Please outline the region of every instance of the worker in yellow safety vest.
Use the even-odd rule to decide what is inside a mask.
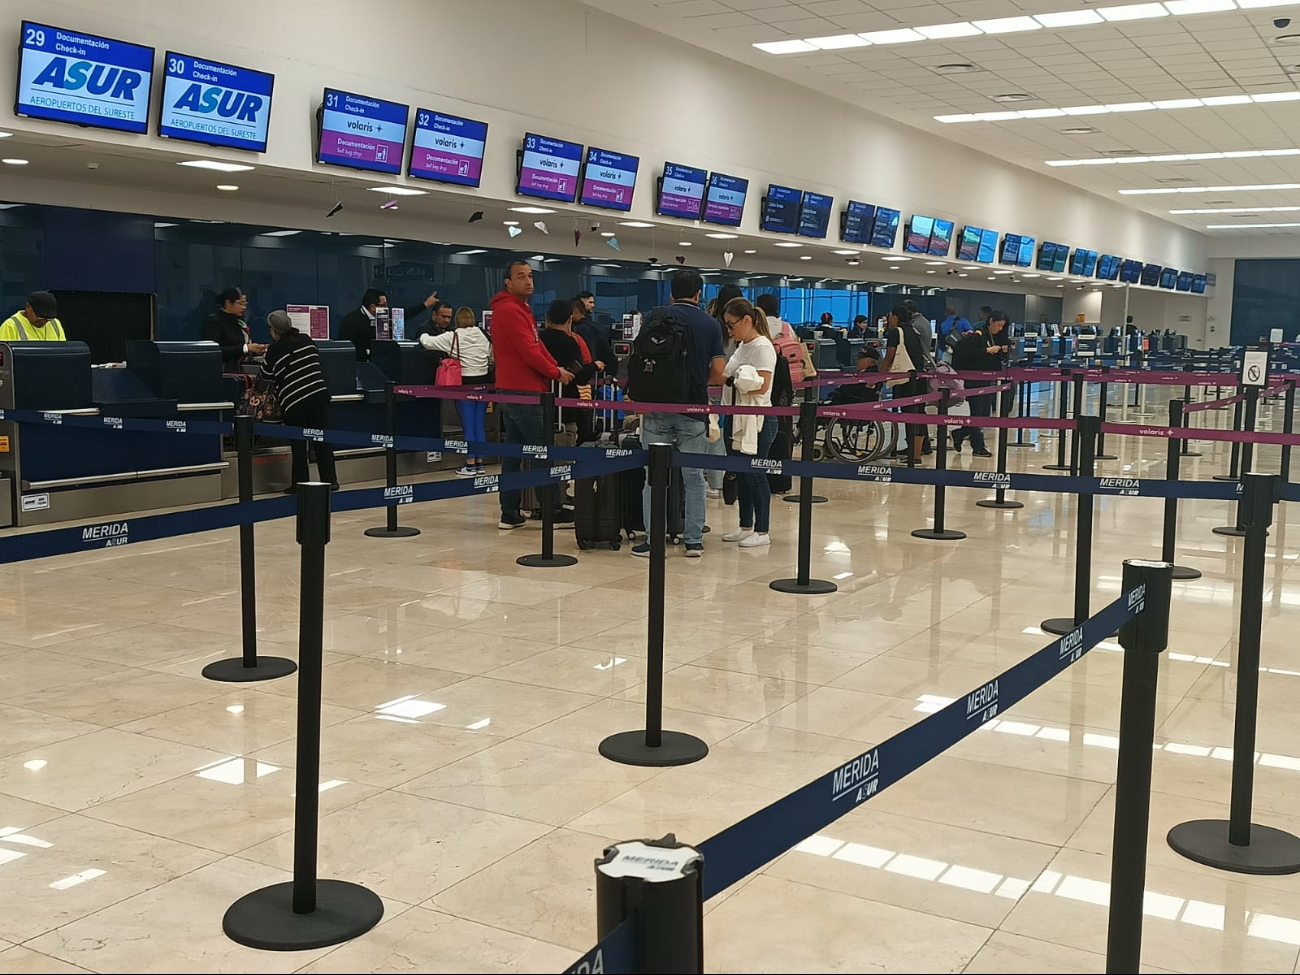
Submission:
[[[53,294],[46,291],[37,291],[29,294],[25,309],[12,315],[0,325],[0,341],[14,342],[35,341],[66,342],[64,329],[57,317],[57,301]]]

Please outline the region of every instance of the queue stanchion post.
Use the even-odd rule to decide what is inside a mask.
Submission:
[[[385,485],[387,494],[391,500],[386,506],[386,526],[366,529],[363,534],[368,537],[385,538],[406,538],[419,536],[422,532],[418,528],[398,526],[397,510],[399,506],[396,437],[396,405],[395,382],[387,381],[384,392],[385,425],[388,442],[385,449],[386,477]]]
[[[1296,380],[1291,380],[1288,385],[1285,395],[1284,405],[1283,434],[1290,436],[1294,431],[1294,415],[1296,392]],[[1284,442],[1281,452],[1281,478],[1284,483],[1289,483],[1290,479],[1291,449],[1291,444]]]
[[[965,539],[967,535],[961,531],[945,529],[946,503],[946,487],[942,482],[934,485],[933,523],[930,528],[912,530],[911,536],[925,539],[954,541]],[[936,463],[936,470],[940,472],[947,470],[947,450],[949,440],[946,427],[941,425],[937,428],[939,433],[935,447]],[[948,416],[949,408],[950,390],[945,387],[940,390],[940,399],[938,409],[940,417]]]
[[[1229,820],[1189,820],[1172,828],[1167,837],[1170,847],[1187,859],[1222,870],[1255,875],[1280,875],[1300,872],[1300,838],[1279,829],[1252,822],[1253,790],[1267,537],[1279,486],[1276,474],[1247,472],[1242,475],[1246,533],[1243,549],[1239,627],[1236,660],[1236,694]]]
[[[1239,459],[1242,445],[1238,442],[1233,442],[1230,451],[1230,466],[1228,474],[1216,474],[1212,476],[1214,480],[1225,481],[1240,481]],[[1240,433],[1243,423],[1243,402],[1239,399],[1234,407],[1232,430]]]
[[[660,840],[641,840],[618,843],[606,849],[595,865],[598,938],[601,942],[627,921],[635,925],[634,939],[637,971],[681,975],[694,975],[704,971],[703,918],[703,856],[694,848],[681,843],[671,833]]]
[[[1203,577],[1198,569],[1175,564],[1175,554],[1178,511],[1178,498],[1171,495],[1165,499],[1162,536],[1162,559],[1172,565],[1173,578],[1177,580],[1193,580]],[[1178,439],[1170,438],[1168,443],[1166,482],[1175,483],[1180,479],[1180,445]],[[1180,429],[1185,421],[1185,403],[1177,398],[1169,402],[1169,423],[1171,428]]]
[[[1044,469],[1050,470],[1073,471],[1075,466],[1067,462],[1066,453],[1067,449],[1066,432],[1061,430],[1057,445],[1057,458],[1054,464],[1043,465]],[[1058,410],[1058,418],[1063,420],[1068,418],[1068,408],[1071,373],[1067,370],[1063,370],[1063,377],[1058,384],[1060,388]],[[1080,411],[1076,410],[1076,419]],[[1076,442],[1078,434],[1076,430],[1075,438]]]
[[[548,568],[577,565],[578,559],[569,555],[554,553],[554,516],[558,508],[558,487],[553,480],[537,489],[537,495],[541,508],[542,550],[540,554],[531,554],[518,557],[516,561],[520,566]],[[554,447],[555,433],[555,395],[549,391],[541,394],[540,405],[542,414],[544,447]],[[542,457],[548,464],[550,459]]]
[[[1098,414],[1101,427],[1098,437],[1095,460],[1114,460],[1118,459],[1117,455],[1105,453],[1105,433],[1104,428],[1107,421],[1108,405],[1108,392],[1109,384],[1103,380],[1099,385],[1099,401]],[[1103,372],[1109,372],[1109,367],[1103,367]]]
[[[1019,400],[1018,415],[1022,420],[1029,417],[1031,406],[1033,384],[1032,380],[1018,382]],[[1016,428],[1016,439],[1007,441],[1007,447],[1022,447],[1033,446],[1033,442],[1025,438],[1026,428]]]
[[[646,718],[644,730],[617,733],[605,738],[599,745],[600,755],[621,764],[645,767],[662,767],[686,765],[702,760],[709,753],[708,745],[702,740],[686,733],[664,730],[662,724],[664,657],[667,508],[673,449],[669,444],[650,444],[647,480],[651,494],[650,519],[647,529],[647,542],[650,546],[648,580]]]
[[[1140,967],[1151,794],[1152,765],[1160,655],[1167,647],[1172,585],[1172,564],[1128,559],[1123,565],[1121,592],[1141,591],[1142,609],[1119,629],[1119,642],[1124,652],[1112,850],[1106,972],[1121,975],[1138,972]]]
[[[810,429],[815,444],[817,429],[815,424],[810,428],[803,424],[803,413],[804,405],[810,403],[816,406],[816,394],[813,387],[806,387],[804,393],[804,399],[801,405],[800,428],[800,438],[808,438]],[[802,489],[798,492],[783,496],[782,501],[789,503],[803,503],[803,494]],[[813,494],[809,503],[815,504],[828,503],[828,497]],[[802,459],[809,460],[809,454],[805,451]]]
[[[800,475],[799,497],[802,501],[799,512],[797,577],[774,580],[769,583],[770,588],[779,592],[807,595],[822,595],[836,592],[839,587],[832,581],[810,578],[813,489],[813,476]],[[806,463],[812,463],[814,458],[817,405],[806,400],[801,406],[800,426],[802,433],[802,460]]]
[[[1183,438],[1181,448],[1181,455],[1184,457],[1199,457],[1203,454],[1190,450],[1190,438]],[[1193,401],[1191,385],[1184,385],[1183,403],[1190,405]],[[1184,411],[1183,423],[1190,423],[1190,415]]]
[[[1239,492],[1235,509],[1236,513],[1234,523],[1229,525],[1215,527],[1211,530],[1216,534],[1233,537],[1244,537],[1246,533],[1245,522],[1245,505],[1244,494]],[[1256,424],[1259,390],[1256,386],[1246,388],[1242,431],[1254,433]],[[1240,466],[1237,473],[1242,474],[1250,470],[1253,462],[1253,443],[1249,441],[1241,444],[1233,443],[1234,451],[1240,448]]]
[[[978,500],[975,505],[982,507],[1007,510],[1023,508],[1023,503],[1006,499],[1007,467],[1007,449],[1011,445],[1008,440],[1008,428],[1003,426],[998,428],[997,466],[998,482],[995,493],[995,498]]]
[[[317,860],[320,778],[325,550],[330,538],[330,485],[319,481],[298,485],[297,541],[300,547],[299,674],[296,755],[293,880],[258,889],[240,898],[224,913],[223,930],[234,942],[258,949],[284,951],[309,950],[338,944],[366,933],[383,918],[383,901],[370,888],[343,881],[318,879]]]
[[[1091,571],[1091,554],[1093,530],[1094,497],[1091,488],[1086,488],[1077,495],[1077,509],[1075,542],[1074,617],[1070,618],[1052,618],[1042,622],[1041,630],[1056,635],[1065,635],[1084,623],[1090,615]],[[1080,443],[1080,477],[1090,479],[1095,475],[1094,453],[1100,418],[1090,416],[1076,416],[1076,438]]]
[[[211,680],[226,682],[252,682],[275,679],[293,674],[298,664],[287,658],[257,655],[255,527],[251,522],[239,526],[242,656],[215,661],[203,667],[202,676]],[[254,500],[253,473],[253,439],[254,417],[240,414],[234,418],[234,430],[238,464],[238,496],[240,505],[251,505]]]

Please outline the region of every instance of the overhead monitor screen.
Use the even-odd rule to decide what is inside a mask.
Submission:
[[[1162,266],[1154,264],[1147,264],[1142,268],[1141,277],[1141,285],[1153,287],[1158,286],[1161,273],[1163,269]]]
[[[1193,274],[1191,290],[1193,294],[1203,294],[1207,286],[1207,275],[1203,274]]]
[[[169,51],[165,58],[165,75],[159,129],[160,136],[263,153],[266,149],[274,79],[272,74]]]
[[[977,261],[979,257],[979,252],[983,237],[983,229],[967,225],[962,231],[957,254],[958,259],[966,261]]]
[[[1178,275],[1176,283],[1176,290],[1183,292],[1191,292],[1193,281],[1193,276],[1192,272],[1187,271],[1181,271]]]
[[[850,200],[846,209],[842,215],[842,222],[841,239],[845,242],[861,244],[871,244],[872,228],[876,213],[876,209],[873,205]]]
[[[472,187],[480,186],[488,123],[418,108],[408,173],[412,177]]]
[[[1175,289],[1179,272],[1175,269],[1171,267],[1165,267],[1160,274],[1159,287],[1172,290]]]
[[[710,174],[703,217],[705,221],[726,226],[739,226],[742,220],[748,185],[748,180],[715,172]]]
[[[1121,269],[1121,281],[1128,283],[1139,283],[1142,270],[1142,263],[1131,259],[1127,259],[1122,262]]]
[[[1018,265],[1022,238],[1019,234],[1006,234],[1003,239],[1002,248],[998,263],[1010,265]]]
[[[1082,274],[1082,269],[1086,252],[1083,248],[1077,248],[1070,257],[1069,262],[1069,273],[1076,275]]]
[[[767,194],[764,198],[760,229],[766,231],[791,234],[795,233],[799,222],[799,212],[802,195],[801,190],[769,183]]]
[[[622,211],[631,210],[640,157],[589,147],[584,170],[580,202],[585,205],[601,207]]]
[[[579,144],[530,133],[525,136],[516,191],[521,195],[561,202],[573,202],[577,192],[580,168],[583,158],[583,147]]]
[[[798,235],[821,239],[827,236],[832,207],[834,201],[832,196],[805,191],[799,213]]]
[[[1040,247],[1037,263],[1037,270],[1050,271],[1054,266],[1057,249],[1059,245],[1053,242],[1045,241]]]
[[[404,154],[409,106],[397,103],[327,88],[320,113],[320,135],[317,158],[319,162],[395,175],[400,173]]]
[[[25,21],[21,25],[21,42],[15,115],[136,133],[147,132],[154,54],[152,47]]]
[[[1022,236],[1019,254],[1016,262],[1019,266],[1027,268],[1032,266],[1036,241],[1034,237]]]
[[[935,256],[948,256],[950,250],[954,226],[954,221],[935,219],[928,253]]]
[[[657,215],[693,220],[700,219],[708,176],[706,170],[672,163],[665,163],[656,209]]]
[[[871,245],[889,249],[895,247],[901,216],[901,211],[892,208],[878,207],[873,225]]]
[[[1089,250],[1084,252],[1084,258],[1083,267],[1081,272],[1082,276],[1089,277],[1093,276],[1099,256],[1098,252]]]
[[[909,253],[928,253],[930,241],[934,227],[934,219],[930,217],[914,215],[909,223],[903,249]]]
[[[998,231],[991,229],[984,229],[977,259],[980,263],[993,263],[996,257],[999,235]]]
[[[1065,271],[1067,265],[1070,252],[1068,244],[1058,244],[1053,265],[1051,269],[1053,272],[1060,273]]]

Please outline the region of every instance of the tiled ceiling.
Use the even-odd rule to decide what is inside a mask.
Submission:
[[[1300,33],[1300,4],[1123,22],[782,55],[759,52],[753,43],[1123,5],[1125,0],[950,0],[944,3],[904,0],[584,0],[587,4],[965,145],[996,144],[1001,157],[1202,231],[1209,224],[1272,222],[1278,215],[1254,214],[1168,216],[1168,210],[1215,205],[1238,207],[1300,205],[1300,190],[1119,197],[1119,189],[1185,185],[1232,185],[1300,182],[1300,157],[1047,168],[1045,160],[1300,147],[1300,101],[991,122],[940,123],[937,115],[1294,91],[1300,81],[1300,47],[1273,42],[1279,34]],[[966,74],[937,74],[938,65],[965,62],[980,69]],[[997,95],[1027,93],[1031,98],[1006,105]],[[1274,19],[1296,17],[1289,28],[1274,28]],[[1061,131],[1078,126],[1094,130],[1080,135]]]

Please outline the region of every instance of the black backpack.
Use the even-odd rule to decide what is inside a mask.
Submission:
[[[778,353],[773,371],[773,376],[771,390],[771,405],[778,407],[788,407],[794,405],[794,390],[789,362],[786,358]]]
[[[637,337],[634,341],[628,365],[627,396],[633,401],[645,403],[692,403],[692,380],[688,363],[688,349],[687,326],[667,310],[661,309],[653,312],[643,324]]]

